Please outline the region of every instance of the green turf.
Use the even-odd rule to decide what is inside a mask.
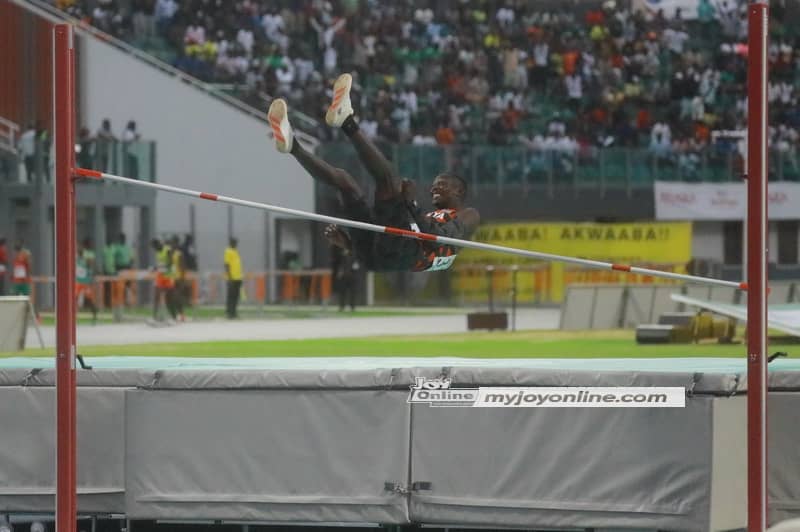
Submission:
[[[694,356],[701,357],[745,357],[745,346],[741,344],[722,345],[714,343],[657,345],[644,346],[635,344],[633,331],[599,331],[583,332],[561,331],[530,331],[526,332],[478,332],[458,334],[415,336],[384,336],[380,337],[261,341],[226,341],[195,343],[148,344],[113,346],[81,346],[80,351],[83,355],[220,357],[329,356],[402,356],[415,357],[434,356],[490,358],[661,358]],[[30,349],[22,353],[27,356],[50,355],[52,350]],[[5,353],[0,356],[19,356],[19,353]]]

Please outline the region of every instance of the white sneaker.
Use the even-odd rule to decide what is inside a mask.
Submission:
[[[290,152],[293,144],[293,133],[292,128],[288,120],[288,109],[285,100],[281,99],[276,99],[271,104],[268,111],[268,121],[274,136],[276,147],[279,152],[286,153]]]
[[[340,127],[347,117],[353,115],[353,110],[350,97],[350,92],[352,85],[352,76],[349,74],[342,74],[337,79],[333,87],[333,100],[326,114],[326,123],[331,126]]]

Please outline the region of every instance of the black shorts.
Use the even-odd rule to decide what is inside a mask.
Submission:
[[[416,262],[420,253],[420,242],[416,240],[405,237],[375,233],[363,230],[351,229],[350,233],[356,252],[366,264],[367,268],[376,271],[410,271]],[[377,200],[374,207],[370,209],[365,200],[346,201],[345,206],[350,217],[354,220],[390,227],[410,229],[410,214],[404,201],[399,197],[386,200]]]
[[[364,230],[354,229],[347,229],[353,243],[354,251],[359,260],[363,263],[366,269],[370,270],[374,270],[374,241],[376,233]],[[344,202],[345,211],[350,219],[357,221],[368,223],[374,223],[373,213],[365,200],[351,200],[345,197]]]

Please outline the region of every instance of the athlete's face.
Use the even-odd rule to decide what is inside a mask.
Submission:
[[[450,177],[440,175],[435,178],[430,190],[433,206],[438,209],[443,208],[451,208],[455,207],[459,204],[461,197],[461,190],[460,183],[456,180]]]

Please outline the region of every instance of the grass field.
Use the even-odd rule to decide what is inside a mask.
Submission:
[[[82,346],[79,353],[89,356],[115,355],[120,356],[252,357],[361,356],[412,356],[416,357],[435,356],[489,358],[661,358],[694,356],[701,357],[745,357],[745,348],[743,344],[722,345],[714,343],[659,345],[642,346],[635,343],[633,331],[530,331],[526,332],[477,332],[457,334],[414,336],[389,336],[358,338],[336,338],[297,340],[253,341],[227,341],[198,343],[142,344],[115,346]],[[24,351],[23,356],[50,356],[53,350],[31,349]],[[4,353],[0,356],[21,356],[14,353]]]

